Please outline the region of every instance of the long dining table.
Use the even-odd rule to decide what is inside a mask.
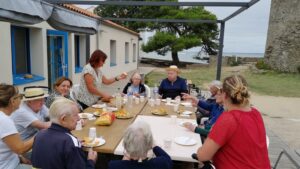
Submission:
[[[160,105],[150,105],[146,99],[145,101],[137,104],[133,102],[131,106],[129,104],[125,104],[124,109],[129,112],[130,112],[133,117],[128,119],[117,119],[109,126],[101,126],[95,125],[95,119],[87,121],[86,125],[80,130],[75,130],[71,132],[80,139],[88,136],[90,127],[95,127],[98,138],[100,136],[107,142],[103,145],[98,147],[94,147],[93,149],[98,152],[102,153],[106,153],[118,155],[123,155],[123,150],[122,141],[123,135],[128,126],[136,121],[142,120],[147,122],[150,126],[152,131],[155,143],[160,146],[170,155],[173,160],[191,162],[196,161],[191,158],[191,154],[197,151],[197,149],[202,145],[201,140],[198,134],[189,131],[181,126],[182,122],[189,122],[196,123],[195,108],[191,107],[179,106],[179,111],[174,111],[174,104],[166,104],[165,102],[161,102]],[[194,139],[197,143],[191,146],[183,146],[175,144],[173,140],[171,147],[167,148],[163,148],[163,140],[165,139],[165,135],[172,139],[176,136],[187,136]],[[158,109],[161,108],[165,109],[168,115],[162,116],[153,115],[152,113],[154,109]],[[94,113],[98,109],[90,107],[84,110],[85,113]],[[192,112],[190,115],[185,115],[183,112],[185,111]],[[170,125],[171,118],[175,118],[175,122]],[[114,105],[113,101],[109,105]],[[174,131],[178,131],[176,133],[168,131]]]

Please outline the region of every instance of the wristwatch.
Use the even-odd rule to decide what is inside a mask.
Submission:
[[[116,77],[115,76],[115,81],[119,81],[120,80]]]

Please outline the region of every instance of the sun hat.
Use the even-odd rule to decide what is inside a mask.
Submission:
[[[180,72],[179,68],[175,65],[171,65],[167,68],[165,69],[168,71],[176,71],[178,74]]]
[[[46,91],[42,89],[44,88],[38,87],[26,87],[28,88],[24,88],[24,97],[23,101],[35,100],[37,99],[44,98],[49,96]]]
[[[209,85],[209,87],[216,87],[218,89],[222,89],[222,82],[218,80],[213,80]]]

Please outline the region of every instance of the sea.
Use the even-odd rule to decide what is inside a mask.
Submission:
[[[207,63],[207,60],[200,60],[195,58],[198,54],[200,52],[196,51],[184,51],[178,53],[179,60],[181,61],[193,63]],[[141,58],[147,58],[156,59],[165,60],[172,61],[171,52],[166,53],[166,55],[165,56],[157,54],[156,52],[151,52],[147,53],[141,52],[140,54]],[[256,57],[260,58],[264,57],[264,53],[245,53],[225,52],[224,51],[223,56],[227,56],[246,57]],[[208,55],[206,54],[202,54],[201,53],[200,58],[208,57]]]

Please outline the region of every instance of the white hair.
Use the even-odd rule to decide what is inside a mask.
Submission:
[[[147,123],[143,121],[138,121],[140,122],[136,122],[129,126],[125,133],[124,138],[123,144],[124,148],[128,154],[131,158],[135,158],[139,159],[144,158],[146,157],[149,150],[152,149],[153,143],[153,138],[152,133],[150,127]]]
[[[71,100],[67,99],[63,97],[57,97],[53,103],[51,105],[49,110],[49,114],[51,122],[58,123],[59,123],[59,119],[64,115],[71,115],[73,113],[74,109],[74,107],[78,108],[76,103]]]
[[[209,86],[211,87],[215,87],[219,89],[223,88],[222,87],[222,82],[218,80],[213,80],[210,84]]]

